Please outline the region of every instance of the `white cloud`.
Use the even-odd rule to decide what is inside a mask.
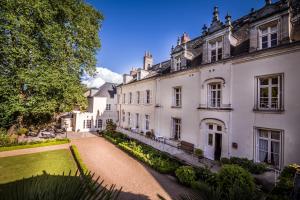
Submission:
[[[95,87],[97,88],[104,84],[106,82],[116,83],[118,84],[122,82],[122,75],[121,75],[110,70],[106,68],[101,67],[97,67],[96,70],[95,74],[93,76],[85,75],[83,76],[82,81],[83,84],[87,85],[88,88],[92,88]]]

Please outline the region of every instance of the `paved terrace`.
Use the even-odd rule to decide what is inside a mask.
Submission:
[[[121,132],[129,137],[137,140],[163,152],[165,152],[178,159],[190,165],[201,167],[207,167],[211,169],[211,171],[216,172],[220,169],[220,166],[213,161],[204,158],[199,161],[198,157],[192,154],[189,154],[180,149],[175,146],[171,145],[166,142],[163,142],[155,140],[148,138],[141,134],[137,133],[127,130],[121,128],[117,128],[117,131]]]

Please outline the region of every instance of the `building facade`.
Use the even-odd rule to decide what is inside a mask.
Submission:
[[[62,118],[62,127],[66,128],[67,131],[86,132],[91,132],[105,130],[107,121],[111,120],[116,123],[118,122],[118,116],[117,107],[116,100],[117,102],[116,95],[116,88],[115,84],[111,83],[106,83],[99,88],[94,88],[90,89],[86,94],[88,101],[88,109],[84,112],[79,111],[75,111],[71,114],[66,117]]]
[[[258,10],[253,10],[248,14],[234,21],[227,15],[224,22],[220,21],[218,7],[214,8],[213,17],[210,27],[204,25],[200,36],[191,40],[186,32],[179,38],[176,46],[171,48],[170,60],[153,65],[152,55],[147,51],[144,57],[144,68],[132,69],[129,74],[124,75],[123,83],[117,87],[118,101],[117,107],[119,118],[118,126],[124,128],[143,133],[150,131],[157,136],[162,136],[169,142],[176,143],[182,141],[188,142],[204,151],[204,156],[210,159],[218,160],[222,157],[245,157],[256,162],[265,162],[279,169],[290,163],[300,163],[300,157],[297,153],[300,142],[300,122],[300,105],[299,101],[300,69],[300,6],[298,1],[278,1],[274,3],[267,0],[265,6]]]

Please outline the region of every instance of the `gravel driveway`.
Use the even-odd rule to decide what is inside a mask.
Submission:
[[[90,138],[72,139],[72,143],[76,145],[83,160],[89,169],[97,175],[104,179],[106,184],[116,184],[117,188],[122,187],[122,192],[120,196],[120,200],[132,200],[159,199],[157,196],[158,194],[166,199],[175,199],[181,194],[192,191],[190,189],[178,184],[175,178],[169,175],[164,175],[157,172],[136,160],[107,141],[103,138],[99,137],[94,137]]]

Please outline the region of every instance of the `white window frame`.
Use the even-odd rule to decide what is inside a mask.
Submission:
[[[146,98],[146,102],[144,103],[148,104],[151,104],[151,90],[146,90],[145,94]]]
[[[223,59],[223,55],[224,57],[223,53],[224,49],[223,51],[223,40],[217,40],[213,42],[209,42],[209,54],[210,62],[215,62],[219,60]],[[216,53],[215,56],[216,57],[215,60],[212,60],[212,52],[215,50]],[[219,54],[221,54],[221,58],[219,58]]]
[[[264,161],[260,161],[260,150],[265,151],[262,149],[260,149],[259,143],[260,145],[260,140],[266,140],[268,145],[266,153],[267,151],[267,160],[269,161],[266,163],[278,169],[281,169],[283,161],[283,154],[284,156],[283,149],[283,136],[284,138],[283,132],[282,130],[265,128],[262,128],[258,127],[260,128],[255,128],[255,140],[256,144],[255,151],[255,158],[256,162],[262,162]],[[271,147],[272,149],[271,144],[272,142],[276,142],[279,143],[279,152],[277,153],[278,155],[278,165],[272,165],[271,162],[272,157]],[[272,132],[277,132],[279,135],[279,140],[277,139],[273,139],[271,136]],[[261,137],[260,134],[261,131],[263,131],[267,133],[267,137]]]
[[[279,38],[278,25],[276,24],[277,25],[269,26],[268,26],[264,28],[260,28],[259,31],[260,36],[259,36],[260,49],[264,49],[276,46],[278,46]],[[276,45],[272,46],[272,42],[271,38],[272,34],[276,34],[274,33],[278,34],[276,36]],[[267,37],[267,47],[263,48],[263,44],[262,46],[263,40],[262,42],[263,37],[267,36],[265,37]],[[274,30],[272,30],[272,28],[277,28]],[[264,34],[263,31],[266,30],[266,31]]]
[[[135,123],[136,127],[134,128],[139,128],[139,113],[136,113],[136,125]]]
[[[132,92],[130,92],[129,95],[129,104],[132,104]]]
[[[137,91],[136,96],[136,103],[139,104],[141,103],[140,98],[140,91]]]
[[[182,87],[178,86],[177,87],[173,87],[173,107],[179,107],[179,109],[182,105]]]
[[[128,125],[130,128],[131,124],[131,120],[132,122],[131,118],[131,114],[132,113],[128,112]]]
[[[150,128],[150,115],[147,115],[146,113],[145,118],[145,130],[149,130]]]
[[[207,104],[208,102],[208,107],[213,108],[220,108],[222,104],[222,83],[220,82],[211,82],[213,83],[208,83],[208,99]],[[215,88],[211,88],[214,86],[215,86]],[[215,94],[213,98],[213,93]],[[219,88],[217,87],[220,86]],[[218,95],[219,93],[219,97]]]
[[[256,110],[277,111],[283,110],[283,97],[284,99],[283,90],[283,82],[284,74],[282,73],[280,74],[274,74],[259,76],[256,77],[256,82],[257,86],[256,87],[257,92],[256,90],[255,108]],[[264,88],[268,88],[268,97],[261,97],[261,89]],[[277,97],[273,97],[272,94],[272,89],[273,87],[277,87]],[[266,79],[268,80],[268,84],[266,85],[261,85],[261,79]],[[276,106],[274,107],[272,102],[273,98],[277,98]],[[262,98],[267,98],[267,105],[265,103],[263,104],[267,106],[262,106],[263,105]],[[273,78],[277,78],[277,84],[273,84],[272,81]]]
[[[122,112],[122,121],[125,122],[126,121],[125,117],[126,118],[125,114],[126,116],[124,109]]]
[[[86,128],[92,128],[92,120],[87,119],[86,122]]]
[[[102,119],[98,119],[97,122],[97,128],[98,128],[102,129],[103,125]]]
[[[106,110],[109,111],[111,110],[111,104],[106,104]]]
[[[181,138],[182,121],[180,118],[174,118],[176,117],[172,118],[172,138],[176,140],[180,140]]]
[[[126,102],[126,94],[124,92],[123,97],[123,98],[122,101],[123,99],[123,104],[127,103]]]

